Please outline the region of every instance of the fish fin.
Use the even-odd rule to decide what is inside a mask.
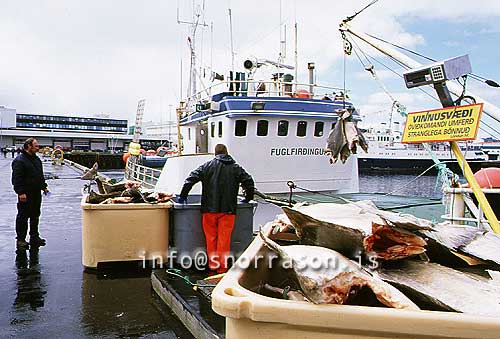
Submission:
[[[280,248],[282,247],[266,236],[262,230],[263,229],[259,229],[259,234],[264,243],[268,248],[277,253],[280,257],[288,259],[289,257],[287,253]]]

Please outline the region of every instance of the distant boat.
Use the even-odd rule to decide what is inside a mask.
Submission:
[[[475,142],[474,145],[480,149],[487,155],[489,160],[500,160],[499,158],[500,154],[500,140],[489,137],[488,138],[484,138],[482,142]]]
[[[385,171],[402,170],[406,172],[414,172],[423,171],[431,167],[434,163],[431,157],[425,148],[420,144],[404,144],[401,142],[402,138],[402,133],[398,122],[393,122],[393,128],[389,128],[384,122],[378,126],[362,129],[365,137],[369,145],[369,149],[368,153],[360,151],[358,155],[358,165],[361,170],[376,170]],[[441,162],[445,162],[450,165],[457,163],[448,143],[431,143],[430,146],[434,154]],[[470,143],[465,143],[460,146],[464,155],[468,161],[483,161],[488,160],[488,156],[478,147]]]

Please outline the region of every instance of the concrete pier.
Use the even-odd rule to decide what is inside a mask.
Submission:
[[[137,263],[112,265],[98,272],[84,270],[81,261],[81,211],[80,207],[81,191],[84,182],[79,179],[81,172],[70,166],[53,166],[50,161],[44,162],[45,173],[56,178],[47,181],[52,194],[43,198],[40,231],[41,236],[47,240],[47,245],[38,250],[15,252],[15,223],[17,198],[10,183],[12,159],[0,157],[0,287],[0,337],[38,338],[124,337],[190,338],[192,336],[151,289],[151,270],[141,268]]]

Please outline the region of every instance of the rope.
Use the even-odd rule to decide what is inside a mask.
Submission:
[[[458,181],[458,176],[456,175],[447,168],[445,164],[441,163],[440,161],[427,143],[422,143],[422,144],[430,156],[438,170],[438,174],[436,182],[436,186],[440,181],[446,184],[450,186],[453,180]],[[365,66],[355,49],[354,50],[356,55],[363,66],[365,70],[369,71],[372,76],[382,89],[393,102],[391,112],[391,122],[392,120],[392,113],[395,107],[402,117],[407,117],[406,108],[400,104],[391,94],[383,83],[378,77],[372,64],[371,63],[370,67]],[[368,61],[369,61],[368,57],[358,45],[354,40],[356,46],[363,54]],[[462,85],[464,89],[463,93],[465,93],[465,78]],[[448,180],[447,181],[448,177],[453,178]],[[431,168],[435,166],[433,165]]]
[[[419,53],[398,45],[390,42],[378,37],[365,33],[366,35],[371,37],[377,40],[381,41],[399,49],[403,50],[409,53],[413,54],[430,61],[434,62],[438,61],[432,58],[431,58]],[[481,82],[485,83],[491,86],[489,82],[491,82],[491,80],[476,74],[472,73],[468,75],[475,80]]]
[[[389,210],[401,209],[405,208],[423,206],[441,204],[440,200],[435,202],[431,202],[419,203],[403,205],[388,207],[383,208],[379,208],[379,209],[384,210]],[[317,191],[308,190],[308,189],[301,187],[295,185],[295,188],[300,189],[307,192],[326,196],[337,199],[341,200],[346,203],[352,203],[355,201],[339,196],[337,196]],[[310,198],[308,199],[312,201],[322,202],[324,202],[317,199]],[[435,166],[435,164],[428,169],[426,171],[430,170],[431,168]],[[301,197],[300,195],[296,194],[296,196]],[[389,192],[388,194],[382,196],[386,196],[390,194]],[[309,198],[303,197],[301,198],[305,199]],[[423,175],[422,173],[420,176]]]
[[[346,22],[353,20],[358,14],[359,14],[377,2],[378,2],[378,0],[374,0],[372,1],[359,11],[354,14],[354,15],[348,17],[343,21]]]
[[[166,272],[167,274],[181,278],[185,283],[191,286],[204,287],[214,287],[217,285],[215,284],[200,284],[191,282],[188,275],[182,275],[181,273],[182,271],[178,269],[167,269]]]

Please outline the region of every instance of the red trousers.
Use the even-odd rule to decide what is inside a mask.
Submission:
[[[205,235],[209,269],[216,271],[219,273],[223,273],[227,271],[227,258],[230,252],[230,244],[232,231],[234,227],[235,218],[235,214],[217,213],[202,213],[202,224]]]

